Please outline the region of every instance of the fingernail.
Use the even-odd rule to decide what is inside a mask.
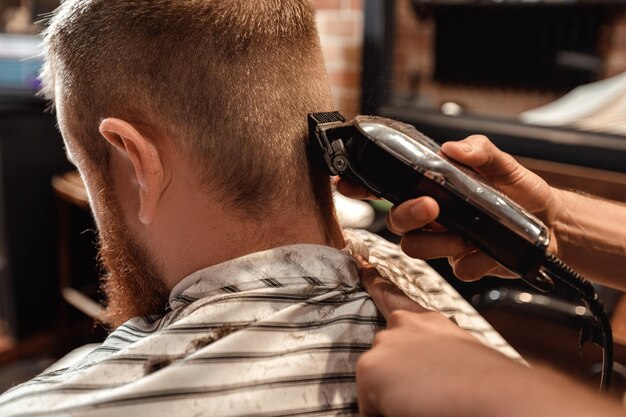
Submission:
[[[411,212],[415,219],[420,220],[430,220],[428,212],[425,209],[425,205],[423,201],[419,201],[415,203],[411,209]]]

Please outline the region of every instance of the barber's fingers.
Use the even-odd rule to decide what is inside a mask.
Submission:
[[[457,234],[449,232],[415,231],[404,235],[400,244],[403,251],[408,255],[414,258],[423,259],[432,259],[448,257],[458,257],[476,250],[474,246]]]
[[[447,155],[456,160],[477,170],[487,177],[496,177],[496,179],[506,179],[507,182],[514,178],[519,177],[525,169],[510,155],[497,148],[487,137],[480,135],[474,135],[458,142],[447,142],[442,145],[442,151]]]
[[[401,235],[413,230],[420,229],[427,225],[434,222],[439,215],[439,207],[436,201],[430,197],[421,197],[419,198],[407,201],[397,206],[394,206],[387,216],[387,226],[389,230],[396,234]]]
[[[491,275],[506,278],[516,278],[517,276],[500,265],[490,257],[457,234],[450,232],[415,231],[404,235],[400,244],[403,252],[412,257],[420,259],[427,259],[448,258],[456,276],[460,279],[466,281],[475,281],[486,275]]]
[[[420,313],[428,310],[422,307],[403,293],[401,290],[388,280],[382,277],[376,268],[360,257],[361,266],[360,273],[361,285],[372,298],[377,307],[386,320],[389,320],[393,312],[398,310],[409,311]]]
[[[496,276],[503,278],[518,278],[518,276],[500,265],[482,251],[475,250],[459,256],[449,258],[449,262],[453,269],[455,275],[460,279],[467,282],[476,281],[487,275]]]

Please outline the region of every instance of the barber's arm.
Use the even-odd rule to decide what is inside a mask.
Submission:
[[[472,136],[462,141],[445,143],[442,147],[443,152],[450,157],[477,170],[513,200],[542,220],[551,231],[551,243],[549,249],[582,275],[597,282],[626,290],[626,277],[623,272],[626,268],[626,206],[550,187],[545,181],[519,164],[513,157],[499,150],[485,136]],[[458,277],[464,280],[476,280],[485,275],[508,277],[514,276],[459,236],[434,225],[439,212],[438,204],[431,197],[422,197],[394,207],[388,217],[388,225],[391,231],[403,236],[401,247],[408,255],[423,259],[447,257]],[[356,198],[368,198],[367,193],[363,189],[339,180],[338,188],[343,194]]]
[[[422,309],[387,281],[380,277],[374,268],[364,268],[361,273],[361,282],[387,320],[388,328],[377,335],[372,349],[361,356],[357,364],[356,374],[360,414],[364,416],[430,416],[479,417],[502,416],[544,416],[565,415],[573,417],[592,416],[614,417],[626,414],[619,404],[576,384],[571,381],[548,370],[527,368],[482,345],[470,335],[438,313]]]

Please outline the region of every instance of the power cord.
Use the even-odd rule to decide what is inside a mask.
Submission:
[[[592,284],[554,255],[548,254],[543,264],[543,272],[546,272],[549,277],[565,285],[574,291],[583,301],[588,307],[594,318],[596,326],[590,329],[584,329],[581,335],[581,345],[587,341],[591,341],[601,346],[603,351],[602,370],[601,375],[600,390],[606,392],[610,385],[612,377],[613,367],[613,337],[610,321],[603,305],[599,299],[597,294]]]

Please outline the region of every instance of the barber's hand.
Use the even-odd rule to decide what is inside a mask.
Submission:
[[[470,335],[440,314],[422,308],[388,281],[382,278],[374,268],[361,268],[361,284],[371,296],[388,323],[387,329],[378,333],[374,340],[373,348],[361,356],[357,363],[356,376],[360,416],[482,416],[485,409],[496,405],[481,402],[480,396],[493,391],[488,381],[494,377],[494,370],[510,370],[504,374],[517,372],[521,367],[481,344]],[[507,415],[507,411],[499,410],[503,415]]]
[[[413,417],[425,416],[432,417],[516,417],[566,415],[572,417],[588,417],[592,416],[615,417],[626,415],[620,403],[601,396],[551,371],[539,367],[532,369],[520,365],[481,344],[467,333],[439,314],[424,309],[411,300],[392,284],[381,277],[373,267],[362,261],[361,284],[371,296],[388,323],[387,329],[378,333],[370,350],[362,355],[357,362],[356,377],[360,416]]]
[[[461,237],[444,229],[435,222],[439,214],[439,207],[434,199],[426,196],[403,203],[393,208],[387,218],[387,226],[392,232],[403,236],[401,246],[405,253],[416,258],[427,259],[447,257],[456,275],[461,279],[467,281],[477,280],[485,275],[494,275],[504,277],[516,277],[511,273]],[[552,236],[549,250],[555,254],[557,250],[557,243],[552,231],[559,208],[558,193],[541,178],[522,166],[510,155],[501,151],[484,136],[477,135],[458,142],[448,142],[442,145],[442,151],[449,157],[480,172],[497,188],[528,211],[540,218],[551,231]],[[372,198],[364,189],[341,179],[336,186],[342,194],[354,198]]]

